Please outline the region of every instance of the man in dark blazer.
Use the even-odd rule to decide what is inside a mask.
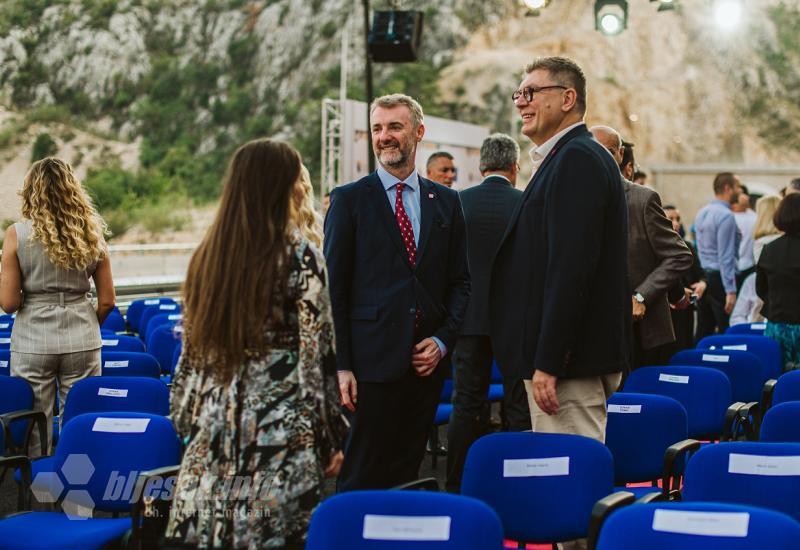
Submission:
[[[471,294],[460,337],[453,353],[453,409],[448,426],[447,491],[459,492],[464,462],[470,445],[481,435],[483,426],[481,420],[491,379],[493,352],[489,335],[489,281],[495,253],[522,192],[514,188],[519,168],[519,146],[513,138],[504,134],[493,134],[485,139],[480,150],[480,169],[484,179],[479,185],[460,191],[465,216],[471,281]],[[530,430],[530,416],[524,385],[521,379],[504,379],[504,409],[509,429],[513,431]]]
[[[380,165],[377,171],[355,182],[334,189],[325,223],[324,251],[327,262],[336,339],[339,386],[343,405],[353,413],[338,485],[340,491],[387,488],[416,479],[441,392],[443,375],[450,367],[449,355],[456,343],[469,296],[469,280],[463,212],[457,192],[418,176],[415,166],[416,147],[424,135],[423,112],[417,101],[399,93],[376,99],[371,106],[370,125],[373,146]]]
[[[533,431],[573,433],[605,441],[606,401],[620,383],[622,372],[628,368],[631,305],[627,277],[627,211],[619,168],[605,149],[595,141],[583,122],[586,105],[586,83],[581,67],[567,58],[551,57],[536,60],[526,68],[527,74],[513,98],[522,118],[522,131],[536,146],[530,153],[536,171],[516,209],[497,254],[491,280],[490,303],[491,335],[497,361],[505,376],[524,378],[531,408]]]
[[[677,287],[679,292],[672,300],[668,300],[668,293],[692,267],[693,256],[665,214],[658,193],[641,185],[635,184],[623,178],[623,182],[628,210],[628,261],[633,323],[633,338],[632,369],[642,366],[664,364],[668,362],[676,338],[669,303],[684,298],[682,284]],[[623,163],[623,140],[616,130],[607,126],[595,126],[590,130],[599,143],[604,146],[619,164]],[[633,154],[630,150],[627,155],[633,165]]]

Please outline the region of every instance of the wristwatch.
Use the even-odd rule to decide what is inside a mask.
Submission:
[[[633,295],[633,297],[638,303],[643,304],[644,304],[645,300],[644,296],[641,293],[637,292]]]

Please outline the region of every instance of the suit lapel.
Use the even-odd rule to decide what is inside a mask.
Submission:
[[[394,214],[387,198],[386,192],[377,173],[373,173],[370,180],[367,184],[369,198],[390,239],[394,244],[406,264],[410,268],[407,252]]]
[[[420,223],[420,234],[417,249],[417,265],[422,259],[426,244],[429,239],[436,205],[435,203],[437,195],[433,184],[419,175],[420,201],[421,218]]]

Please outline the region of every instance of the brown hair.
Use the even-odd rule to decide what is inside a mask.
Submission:
[[[228,166],[218,211],[214,221],[191,259],[183,289],[186,350],[205,368],[209,368],[225,382],[250,356],[264,352],[265,325],[281,321],[281,298],[286,282],[286,263],[292,191],[300,175],[301,158],[298,152],[286,143],[261,138],[245,144],[234,153]]]
[[[576,90],[576,103],[581,114],[585,113],[586,109],[587,94],[586,87],[586,78],[580,66],[569,58],[557,56],[538,58],[526,66],[525,73],[530,73],[537,70],[546,70],[550,75],[558,84]]]
[[[786,195],[781,201],[775,213],[774,219],[774,223],[777,228],[789,235],[796,235],[800,234],[800,193],[792,193]]]
[[[723,193],[726,187],[735,187],[735,181],[736,177],[733,173],[729,172],[724,172],[716,175],[713,184],[713,189],[715,194],[718,195]]]

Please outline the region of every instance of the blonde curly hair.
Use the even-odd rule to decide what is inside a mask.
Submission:
[[[313,188],[309,172],[305,165],[301,165],[301,171],[297,186],[293,195],[293,203],[291,211],[291,215],[295,223],[303,236],[318,247],[322,245],[323,236],[321,227],[322,223],[321,217],[314,208],[313,197]]]
[[[104,236],[107,232],[106,224],[96,211],[88,194],[75,176],[71,166],[62,160],[52,157],[47,157],[33,164],[25,177],[20,195],[22,199],[22,216],[32,221],[32,238],[41,243],[50,261],[55,265],[65,269],[84,270],[94,263],[107,256],[108,251]]]

